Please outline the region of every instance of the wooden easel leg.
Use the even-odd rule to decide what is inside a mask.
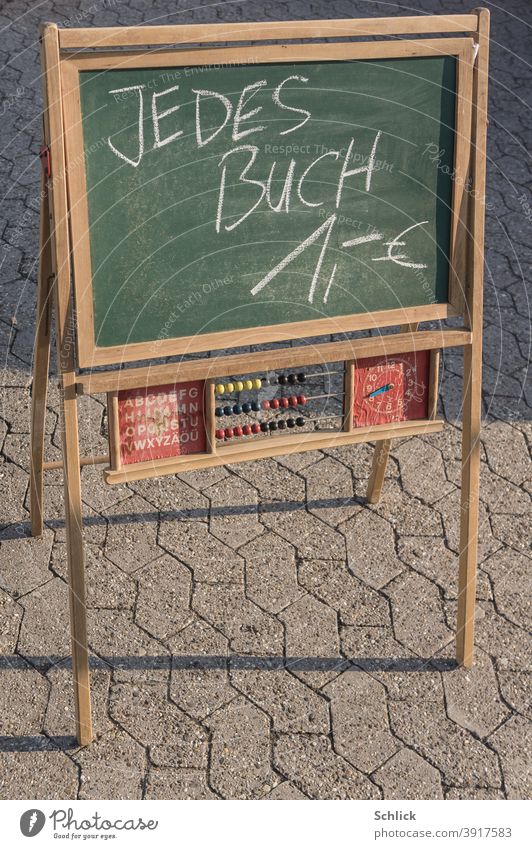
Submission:
[[[479,513],[480,437],[481,411],[481,399],[480,386],[481,372],[480,353],[474,345],[464,348],[464,374],[461,503],[458,605],[456,649],[457,662],[469,668],[473,662],[477,558],[478,519]]]
[[[45,417],[51,340],[52,272],[49,207],[46,183],[43,175],[41,182],[41,193],[40,245],[38,283],[36,328],[34,352],[31,410],[31,457],[30,480],[30,511],[32,536],[39,537],[43,532],[43,499],[44,495],[43,476]]]
[[[91,717],[90,684],[85,595],[85,577],[82,518],[80,465],[78,433],[77,404],[75,389],[75,372],[64,372],[62,377],[63,449],[65,506],[69,576],[69,592],[74,692],[76,719],[76,733],[78,741],[81,745],[87,745],[93,738]]]
[[[376,503],[380,500],[381,492],[384,480],[391,443],[390,439],[378,441],[376,444],[373,457],[371,473],[369,478],[366,497],[368,502],[372,504]]]

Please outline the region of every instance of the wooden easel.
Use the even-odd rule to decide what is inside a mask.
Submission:
[[[63,468],[69,576],[70,613],[77,739],[82,746],[93,740],[86,617],[80,467],[87,463],[107,463],[108,457],[80,458],[78,436],[77,399],[79,394],[137,386],[138,370],[80,375],[77,369],[71,278],[72,271],[63,123],[60,60],[61,50],[104,44],[108,46],[145,44],[147,28],[60,30],[53,24],[43,26],[41,35],[44,75],[44,141],[52,156],[52,172],[42,180],[37,322],[33,373],[30,494],[32,535],[40,536],[43,529],[43,472],[48,468]],[[397,336],[387,337],[387,349],[414,350],[462,345],[464,352],[461,518],[459,565],[459,588],[456,651],[458,663],[469,667],[473,661],[474,619],[476,577],[480,454],[482,316],[488,55],[489,41],[489,11],[480,8],[469,15],[335,21],[336,34],[369,36],[435,32],[470,32],[478,48],[473,74],[472,151],[470,162],[471,194],[464,193],[462,215],[467,224],[467,242],[463,251],[466,263],[465,329],[422,333],[413,319]],[[61,403],[63,460],[56,463],[44,463],[44,426],[50,353],[52,297],[54,306]],[[368,501],[375,503],[380,497],[392,438],[410,434],[409,429],[388,427],[360,434],[360,440],[347,433],[348,442],[377,440],[368,488]],[[154,44],[228,40],[229,36],[218,27],[150,27],[150,42]],[[307,22],[288,23],[231,25],[232,38],[273,39],[309,37]],[[321,347],[345,360],[371,355],[378,350],[378,341],[367,339],[349,343],[333,343]],[[243,359],[237,357],[214,360],[227,374],[239,372]],[[152,385],[172,376],[171,365],[151,368]],[[274,352],[273,369],[294,355],[294,350]],[[217,460],[229,462],[232,455],[228,452]]]

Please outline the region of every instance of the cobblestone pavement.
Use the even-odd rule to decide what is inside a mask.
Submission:
[[[401,13],[400,5],[382,2],[236,2],[200,3],[103,0],[26,2],[10,0],[0,10],[2,227],[0,336],[5,385],[0,410],[1,480],[0,545],[0,795],[4,798],[522,798],[530,795],[527,670],[531,654],[526,630],[530,615],[530,384],[525,384],[531,324],[524,276],[530,265],[531,175],[528,156],[530,69],[525,60],[532,15],[527,0],[491,3],[493,30],[486,290],[483,458],[476,665],[469,671],[455,668],[452,658],[456,608],[460,439],[460,359],[455,353],[444,356],[441,407],[449,423],[441,434],[396,442],[381,504],[369,508],[363,499],[371,455],[370,446],[314,452],[118,487],[105,487],[100,470],[83,469],[96,743],[81,751],[73,742],[62,485],[59,472],[47,473],[45,537],[28,539],[29,388],[34,324],[39,192],[40,92],[36,25],[47,18],[68,26],[329,17]],[[106,453],[104,399],[82,399],[80,421],[83,452]],[[468,11],[473,4],[459,0],[410,0],[404,11]],[[49,458],[59,457],[57,391],[52,387],[46,428]]]

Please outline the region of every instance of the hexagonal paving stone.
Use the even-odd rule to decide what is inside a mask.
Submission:
[[[308,509],[322,520],[334,527],[353,516],[362,509],[361,505],[354,502],[354,495],[352,473],[345,465],[330,457],[326,457],[321,461],[310,466],[301,472],[302,476],[306,478],[307,486]]]
[[[32,664],[47,666],[71,655],[68,591],[66,584],[59,578],[54,578],[43,586],[24,596],[20,601],[25,611],[18,643],[18,653],[32,658]]]
[[[273,503],[262,506],[261,519],[268,528],[295,546],[300,557],[311,558],[332,558],[345,559],[345,543],[342,535],[314,516],[302,509],[283,509],[280,504],[278,510],[276,505]]]
[[[407,536],[403,537],[399,536],[397,546],[400,559],[406,564],[442,588],[446,598],[456,599],[458,591],[458,554],[447,547],[445,540],[431,537]],[[477,573],[477,598],[491,599],[492,595],[490,583],[483,571],[479,569]]]
[[[518,485],[528,477],[530,468],[530,456],[525,439],[518,429],[508,426],[505,422],[496,421],[482,427],[482,441],[486,451],[489,466],[498,474]],[[508,462],[508,457],[512,457],[512,463]]]
[[[339,652],[339,641],[337,615],[334,610],[311,595],[306,595],[280,613],[279,618],[285,624],[286,636],[286,664],[303,682],[319,688],[332,679],[347,665]]]
[[[169,664],[169,652],[162,643],[150,637],[137,625],[131,621],[131,613],[127,611],[105,610],[90,610],[88,619],[89,644],[94,651],[104,658],[109,665],[121,667],[130,663],[138,668],[167,668]]]
[[[0,486],[3,492],[2,515],[2,523],[23,523],[26,528],[28,527],[29,516],[27,511],[23,506],[28,485],[28,475],[13,464],[4,463],[0,465]]]
[[[386,584],[394,577],[404,571],[404,567],[396,555],[393,529],[389,522],[385,520],[370,510],[365,509],[352,519],[342,525],[341,529],[345,536],[347,548],[347,562],[350,570],[367,584],[378,589]]]
[[[485,737],[503,722],[510,714],[500,697],[497,681],[491,660],[485,652],[477,649],[473,667],[466,669],[462,667],[445,672],[442,676],[446,698],[447,715],[457,724],[481,737]]]
[[[530,799],[532,792],[532,774],[530,767],[532,753],[531,740],[532,725],[529,720],[519,716],[513,716],[489,738],[489,742],[498,753],[501,759],[507,794],[508,799]]]
[[[429,504],[439,500],[443,496],[455,489],[454,485],[447,480],[441,452],[428,442],[418,438],[414,438],[394,449],[393,456],[399,461],[402,483],[405,491]]]
[[[283,639],[283,628],[276,618],[264,612],[244,596],[241,588],[234,585],[200,585],[195,588],[193,596],[193,608],[203,617],[226,635],[230,639],[232,651],[244,654],[273,655],[282,655]]]
[[[279,736],[274,745],[274,766],[278,769],[309,797],[315,799],[379,799],[380,794],[376,786],[344,759],[333,752],[329,739],[321,735],[301,735],[292,734]]]
[[[20,658],[16,658],[14,663],[6,668],[0,668],[0,735],[19,736],[23,735],[38,734],[42,733],[44,714],[48,698],[49,684],[44,676]]]
[[[448,643],[454,640],[454,634],[446,625],[440,597],[437,587],[421,575],[411,572],[402,574],[384,589],[392,604],[392,615],[396,637],[420,656],[430,657]]]
[[[116,721],[148,750],[150,759],[155,766],[163,766],[177,768],[201,768],[207,765],[207,734],[196,722],[188,717],[174,704],[168,700],[166,684],[152,683],[139,681],[128,684],[116,684],[111,686],[109,709],[111,717]]]
[[[530,515],[525,515],[519,516],[504,514],[493,514],[491,517],[491,526],[495,540],[490,552],[497,546],[495,541],[501,542],[508,546],[521,549],[530,555]]]
[[[332,729],[335,751],[363,772],[370,773],[390,757],[398,748],[398,744],[391,734],[388,721],[386,703],[386,693],[384,687],[366,673],[351,669],[343,673],[322,690],[331,700]]]
[[[254,540],[239,550],[240,555],[245,558],[246,564],[245,574],[247,595],[250,599],[269,612],[276,613],[301,596],[305,592],[298,586],[297,578],[295,550],[293,546],[273,532],[267,531],[258,539]]]
[[[373,778],[383,789],[385,799],[443,799],[443,794],[440,773],[426,760],[410,749],[403,748],[392,757],[373,774]]]
[[[267,795],[263,797],[263,800],[308,800],[308,797],[303,794],[292,782],[287,781],[283,781],[275,787]]]
[[[225,799],[248,798],[254,795],[265,785],[272,785],[273,779],[270,761],[270,745],[269,722],[267,716],[245,698],[240,697],[211,715],[207,721],[212,734],[210,773],[211,786]]]
[[[181,473],[176,476],[188,485],[201,492],[206,488],[224,479],[230,473],[224,466],[202,469]]]
[[[110,507],[130,497],[132,493],[128,486],[122,485],[108,485],[105,481],[101,467],[93,465],[87,465],[82,468],[81,473],[81,489],[83,502],[88,505],[95,511],[105,514]]]
[[[234,464],[232,468],[240,477],[247,481],[255,487],[263,501],[286,501],[284,500],[303,502],[305,498],[305,482],[299,475],[295,474],[288,469],[282,463],[276,462],[282,458],[266,458],[247,463]],[[303,457],[308,455],[298,455]]]
[[[23,595],[50,580],[54,576],[48,567],[53,540],[53,532],[45,528],[42,538],[34,538],[28,535],[25,527],[15,525],[8,528],[0,533],[0,586],[15,597]]]
[[[390,622],[389,607],[387,599],[354,576],[342,561],[302,560],[299,567],[299,582],[321,600],[337,611],[343,624],[357,625],[385,625]]]
[[[237,476],[232,475],[219,483],[205,490],[205,494],[211,501],[209,528],[210,532],[228,546],[236,550],[260,535],[264,530],[258,519],[258,498],[256,489]]]
[[[180,630],[192,621],[194,616],[191,609],[191,588],[192,582],[190,570],[170,555],[165,554],[135,574],[139,581],[138,597],[135,614],[135,621],[151,634],[163,640]]]
[[[188,566],[193,569],[195,581],[212,582],[220,581],[241,583],[243,580],[244,560],[230,548],[226,546],[212,535],[205,524],[200,522],[181,521],[172,523],[163,523],[160,528],[159,539],[159,544]]]
[[[87,608],[127,609],[133,608],[136,596],[136,588],[135,581],[106,558],[101,548],[95,545],[85,544],[84,548],[86,577],[86,600]],[[68,583],[68,568],[66,543],[55,543],[52,550],[50,567],[64,579]]]
[[[23,613],[23,608],[17,603],[6,593],[0,590],[0,653],[4,655],[15,651],[21,622]]]
[[[44,720],[44,729],[46,733],[53,737],[69,736],[75,734],[75,721],[74,692],[71,661],[61,661],[47,671],[46,676],[50,684],[50,693]],[[94,733],[98,736],[114,727],[109,717],[107,707],[109,687],[111,675],[109,669],[100,667],[91,669],[90,675],[92,716]]]
[[[389,481],[383,489],[380,501],[371,505],[368,509],[384,518],[401,534],[442,536],[442,524],[441,519],[436,510],[426,505],[420,500],[404,491],[397,480],[393,479]]]
[[[159,554],[156,546],[158,513],[148,502],[138,496],[134,496],[109,508],[106,513],[109,524],[105,548],[106,557],[129,574],[135,571],[156,558]]]
[[[36,738],[36,746],[42,745],[42,751],[30,746],[29,751],[0,751],[0,796],[4,799],[48,799],[52,800],[63,799],[77,799],[79,769],[67,755],[50,744],[47,738]]]
[[[168,522],[185,519],[190,520],[207,521],[209,516],[209,502],[207,498],[179,477],[174,475],[166,475],[159,478],[131,482],[131,489],[161,511],[161,521]]]
[[[529,669],[532,665],[532,644],[525,630],[509,621],[497,613],[492,602],[479,602],[477,605],[475,631],[476,643],[492,656],[496,657],[499,668],[518,669]]]
[[[171,698],[186,712],[197,719],[202,719],[237,696],[238,692],[231,686],[229,680],[227,656],[229,640],[201,619],[196,620],[167,642],[173,654],[170,687]]]
[[[206,800],[219,798],[208,786],[206,772],[200,771],[153,768],[148,772],[145,799],[153,799]]]
[[[146,754],[144,748],[121,729],[113,729],[86,747],[73,754],[73,758],[81,767],[79,799],[142,799],[143,780],[146,767]]]

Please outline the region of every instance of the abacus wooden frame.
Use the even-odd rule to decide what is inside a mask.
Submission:
[[[82,392],[113,391],[130,386],[157,384],[163,371],[169,379],[179,380],[192,363],[80,374],[76,365],[77,346],[86,344],[80,335],[76,341],[72,297],[71,233],[68,227],[73,204],[67,193],[63,97],[61,70],[68,51],[83,51],[88,48],[135,48],[146,45],[151,52],[159,45],[252,40],[288,40],[342,37],[398,37],[416,35],[467,33],[474,43],[472,70],[471,145],[461,147],[462,166],[469,160],[469,192],[459,186],[461,202],[454,201],[454,268],[459,285],[455,302],[464,316],[465,330],[443,330],[433,345],[420,342],[424,332],[379,337],[380,352],[421,349],[460,345],[464,351],[464,372],[458,614],[456,652],[459,663],[470,667],[473,657],[480,448],[482,321],[488,57],[489,51],[489,11],[480,8],[471,14],[327,21],[59,30],[56,24],[45,24],[41,31],[44,97],[44,140],[52,155],[52,175],[43,179],[42,189],[38,307],[33,375],[30,496],[32,534],[39,537],[43,529],[43,469],[63,466],[64,481],[76,734],[82,746],[93,740],[86,617],[80,466],[87,462],[100,462],[103,457],[81,458],[79,453],[77,403]],[[44,422],[51,335],[50,321],[52,296],[55,303],[55,325],[60,384],[60,405],[62,420],[62,463],[44,463]],[[399,316],[379,315],[380,325],[416,323],[425,317],[415,308]],[[298,349],[263,353],[261,368],[290,364],[288,357]],[[361,344],[376,340],[360,340],[343,358],[330,348],[330,360],[360,357]],[[386,457],[389,441],[380,430],[378,458]],[[252,370],[249,364],[239,369],[236,357],[226,373]],[[374,476],[374,493],[381,487],[380,473]],[[95,366],[97,361],[80,357],[77,362]],[[414,347],[405,347],[406,337],[415,339]],[[376,438],[375,429],[363,435],[369,440]],[[365,45],[370,55],[375,42]],[[314,333],[310,321],[306,326],[309,333]],[[231,340],[224,336],[224,347]]]

